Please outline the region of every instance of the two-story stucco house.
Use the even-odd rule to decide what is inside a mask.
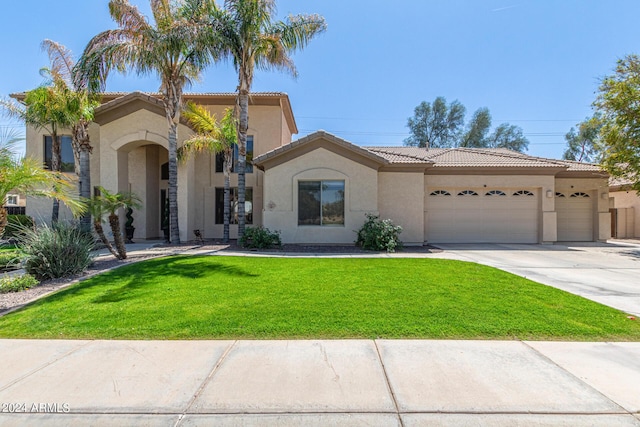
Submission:
[[[367,213],[375,213],[404,227],[400,238],[408,245],[454,242],[549,243],[559,241],[595,241],[609,238],[611,229],[607,175],[594,165],[533,157],[501,149],[427,149],[408,147],[360,147],[321,130],[293,142],[291,137],[298,132],[288,96],[282,93],[256,93],[251,95],[247,185],[247,218],[249,225],[261,225],[281,232],[285,243],[328,243],[351,244]],[[92,184],[114,191],[131,190],[142,198],[143,207],[134,213],[137,240],[161,238],[168,179],[167,125],[162,105],[156,96],[135,92],[127,94],[105,94],[90,130],[93,152],[91,162]],[[179,207],[181,240],[193,239],[193,229],[201,229],[205,238],[222,238],[223,178],[221,159],[213,155],[200,155],[179,166]],[[206,106],[221,118],[224,108],[234,105],[234,94],[188,94],[184,98]],[[46,162],[50,156],[50,142],[42,132],[27,128],[27,154]],[[27,213],[38,218],[48,218],[50,202],[30,198]],[[179,126],[179,145],[192,133],[184,123]],[[63,163],[72,162],[72,153],[63,147]],[[232,224],[234,218],[235,190],[232,195]],[[237,176],[233,176],[231,186],[237,188]],[[237,234],[237,227],[232,225],[232,239]]]

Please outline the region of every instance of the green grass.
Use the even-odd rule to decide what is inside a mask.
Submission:
[[[27,338],[215,339],[338,338],[418,338],[605,340],[640,340],[640,323],[628,319],[624,313],[567,293],[493,268],[465,262],[433,259],[363,259],[218,257],[178,256],[141,262],[100,275],[43,299],[19,311],[0,318],[0,337]]]

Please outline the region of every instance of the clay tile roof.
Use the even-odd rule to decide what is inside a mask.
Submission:
[[[363,156],[371,159],[383,164],[387,164],[390,162],[387,159],[377,154],[357,145],[351,143],[345,140],[323,130],[319,130],[315,132],[297,140],[267,152],[254,158],[253,162],[257,164],[303,145],[322,138],[342,147],[346,148]]]
[[[568,167],[568,171],[584,171],[603,172],[603,170],[600,166],[596,164],[580,162],[567,160],[556,160],[556,162],[563,164]]]
[[[482,149],[460,148],[433,148],[429,149],[414,147],[368,147],[368,149],[386,157],[393,162],[408,162],[407,158],[425,162],[434,163],[434,167],[532,167],[541,167],[564,168],[567,166],[554,160],[530,156],[520,153],[505,149]]]

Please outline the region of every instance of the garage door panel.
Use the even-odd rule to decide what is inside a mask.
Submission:
[[[427,236],[428,241],[436,243],[538,243],[538,215],[539,195],[533,190],[528,190],[535,195],[513,196],[513,191],[509,192],[505,191],[508,195],[504,196],[495,195],[487,196],[485,189],[477,189],[478,196],[464,195],[457,195],[461,189],[445,189],[452,195],[448,196],[429,196],[427,201],[428,205]]]
[[[593,203],[592,198],[587,196],[582,193],[573,193],[581,196],[556,197],[557,224],[558,228],[558,241],[593,241],[594,237]]]

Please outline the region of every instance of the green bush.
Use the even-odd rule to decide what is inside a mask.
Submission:
[[[366,216],[367,220],[357,232],[357,236],[356,245],[368,250],[393,252],[402,246],[399,236],[402,230],[402,226],[395,226],[390,219],[380,220],[379,216],[367,213]]]
[[[276,247],[281,248],[282,244],[279,231],[272,232],[268,229],[261,226],[246,228],[243,236],[240,240],[240,245],[246,248],[267,249]]]
[[[22,235],[25,229],[33,229],[34,225],[34,221],[32,217],[25,215],[7,215],[7,225],[4,232],[2,236],[3,239],[8,239],[18,237]]]
[[[17,268],[20,264],[22,257],[22,253],[18,250],[2,250],[0,253],[0,270],[3,270]]]
[[[27,230],[20,242],[20,248],[25,253],[24,267],[26,271],[41,280],[72,276],[82,272],[94,261],[91,252],[94,248],[95,240],[90,232],[84,231],[77,225],[62,223],[51,227],[46,225],[40,226],[35,230]]]
[[[36,278],[29,274],[22,274],[24,275],[7,276],[0,278],[0,293],[18,292],[24,290],[37,286],[39,283]]]

